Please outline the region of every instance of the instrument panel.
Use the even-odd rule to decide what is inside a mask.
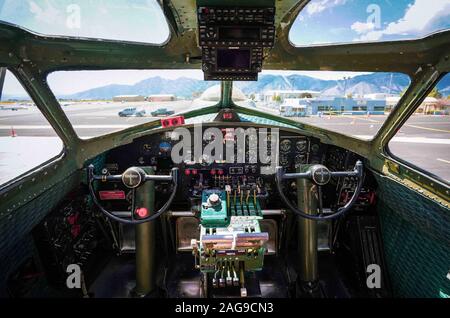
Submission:
[[[168,130],[162,131],[135,139],[132,143],[113,149],[107,153],[101,173],[106,175],[111,174],[121,174],[128,168],[133,166],[152,167],[157,174],[169,174],[173,167],[179,167],[181,177],[175,202],[187,208],[195,207],[201,199],[202,192],[206,190],[222,189],[227,191],[242,193],[242,197],[237,197],[237,201],[255,198],[261,203],[261,208],[274,208],[279,201],[274,180],[275,166],[283,166],[287,172],[296,172],[300,166],[306,164],[323,164],[335,171],[351,169],[359,157],[355,154],[341,148],[321,143],[319,139],[303,135],[290,130],[276,129],[256,128],[256,137],[250,134],[246,136],[244,146],[235,140],[232,149],[236,156],[234,161],[227,161],[227,153],[226,144],[229,133],[234,128],[220,127],[215,128],[222,132],[223,136],[224,156],[219,158],[211,158],[206,152],[195,156],[194,141],[184,154],[180,162],[173,162],[172,153],[181,139],[174,130]],[[354,180],[343,178],[330,181],[334,186],[329,187],[330,193],[325,196],[334,201],[337,195],[344,202],[347,195],[354,187]],[[128,198],[129,189],[125,189],[121,183],[110,185],[100,185],[100,189],[108,193],[112,190],[122,192],[117,197]],[[172,190],[170,182],[159,182],[155,185],[158,196],[162,200],[171,194]],[[103,203],[126,209],[129,200],[115,200],[111,195]],[[202,132],[200,140],[203,151],[216,139],[204,133],[207,127]],[[296,193],[296,184],[286,184],[286,192],[294,198]],[[341,195],[335,191],[341,187],[345,193]],[[265,155],[266,159],[274,159],[275,164],[263,160]],[[267,152],[261,151],[261,145],[267,146]],[[194,136],[193,128],[188,131]],[[237,161],[238,156],[244,161]]]
[[[203,171],[208,171],[218,175],[269,175],[273,173],[267,167],[280,165],[290,172],[294,172],[299,165],[310,163],[322,163],[325,158],[327,146],[321,143],[318,139],[304,136],[288,131],[281,130],[276,134],[269,132],[265,135],[257,130],[257,134],[246,136],[244,148],[236,140],[233,149],[234,155],[234,162],[226,161],[227,150],[224,144],[224,155],[218,159],[211,158],[204,150],[200,156],[195,157],[194,142],[192,142],[192,149],[187,150],[181,163],[174,163],[171,157],[172,149],[179,141],[179,137],[172,131],[166,131],[136,139],[133,143],[111,150],[105,165],[108,173],[120,173],[131,166],[151,166],[161,172],[168,171],[174,166],[178,166],[187,174]],[[205,136],[202,141],[202,150],[215,139]],[[261,151],[260,147],[262,137],[268,140],[262,145],[267,146],[267,151]],[[229,128],[223,128],[224,140],[226,140]],[[276,164],[272,165],[271,159],[276,159]],[[272,139],[277,139],[276,146]],[[275,145],[279,150],[272,149]]]

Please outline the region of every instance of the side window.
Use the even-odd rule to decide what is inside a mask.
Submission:
[[[63,150],[63,144],[61,140],[28,95],[15,76],[8,70],[0,68],[0,185],[1,185],[29,171],[56,156]]]
[[[413,114],[401,128],[389,143],[389,149],[392,155],[444,180],[450,183],[450,78],[450,73],[447,73],[439,82]]]

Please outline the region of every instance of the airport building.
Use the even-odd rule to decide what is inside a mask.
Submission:
[[[295,98],[297,99],[310,98],[314,98],[320,96],[320,92],[316,91],[308,90],[268,90],[262,95],[263,101],[266,105],[272,104],[276,102],[283,102],[287,99],[291,99]]]
[[[446,99],[438,99],[434,97],[426,97],[422,103],[415,112],[418,113],[425,114],[442,113],[446,114],[450,113],[450,100]],[[401,97],[397,96],[398,97],[388,97],[387,102],[388,108],[391,109],[397,105]]]
[[[176,96],[172,94],[152,94],[154,95],[150,95],[147,97],[147,101],[152,102],[159,102],[170,101],[174,101],[176,100]]]
[[[115,96],[111,99],[115,102],[138,102],[145,101],[145,97],[140,95],[117,95],[119,96]]]
[[[286,116],[295,116],[316,115],[320,113],[332,113],[365,114],[369,113],[374,114],[384,114],[386,107],[386,99],[355,98],[337,97],[318,97],[316,98],[286,98],[280,106],[280,113]]]

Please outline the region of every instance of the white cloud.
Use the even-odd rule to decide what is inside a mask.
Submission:
[[[386,34],[403,34],[411,32],[424,31],[434,23],[439,18],[449,15],[450,9],[450,0],[435,0],[431,1],[427,0],[416,0],[414,4],[407,9],[405,16],[396,22],[388,24],[388,25],[385,31]]]
[[[63,22],[63,18],[60,11],[56,8],[50,3],[46,1],[46,7],[42,6],[42,9],[36,2],[32,1],[28,4],[30,5],[29,9],[32,14],[33,14],[35,19],[40,22],[48,24],[52,24],[59,23]]]
[[[450,0],[435,0],[431,1],[427,0],[414,0],[416,1],[407,8],[404,16],[395,22],[388,23],[384,29],[380,30],[368,30],[365,32],[359,32],[353,29],[353,24],[351,28],[359,34],[362,34],[358,40],[367,41],[373,41],[380,40],[385,35],[415,35],[417,36],[424,35],[433,31],[433,24],[438,20],[443,17],[449,16],[450,8]]]
[[[341,5],[345,4],[348,0],[317,0],[309,3],[306,7],[306,11],[310,16],[321,12],[328,8],[330,8]]]
[[[367,33],[368,32],[374,30],[375,26],[375,24],[371,22],[367,22],[367,23],[357,21],[351,25],[351,29],[358,33],[359,34]]]

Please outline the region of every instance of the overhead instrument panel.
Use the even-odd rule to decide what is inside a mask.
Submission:
[[[275,34],[274,20],[275,16],[275,8],[272,1],[271,6],[263,7],[222,7],[198,5],[197,10],[198,14],[199,44],[202,49],[202,66],[205,80],[223,80],[256,81],[259,73],[262,69],[264,48],[270,48],[274,46]]]

